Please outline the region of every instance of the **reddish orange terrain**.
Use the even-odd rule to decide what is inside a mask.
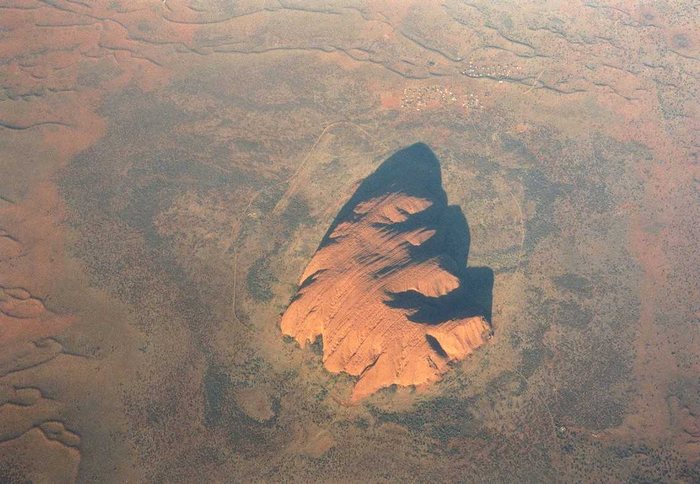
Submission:
[[[401,151],[390,158],[360,186],[355,194],[343,208],[301,277],[300,287],[281,321],[282,332],[295,338],[302,346],[321,337],[323,342],[323,363],[333,373],[344,372],[359,377],[352,394],[352,401],[357,401],[385,387],[393,385],[423,385],[438,380],[446,370],[449,362],[463,359],[484,342],[490,330],[487,320],[466,303],[458,264],[448,250],[451,245],[448,234],[456,226],[451,216],[456,207],[449,207],[442,187],[438,161],[427,146],[418,144]]]

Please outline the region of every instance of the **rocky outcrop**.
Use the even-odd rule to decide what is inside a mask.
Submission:
[[[416,144],[397,153],[383,163],[377,171],[365,180],[341,210],[301,277],[300,286],[281,321],[282,333],[293,337],[303,346],[321,337],[323,344],[323,363],[330,372],[344,372],[359,377],[351,397],[355,402],[382,388],[394,385],[421,385],[438,380],[446,370],[449,362],[462,359],[485,342],[490,329],[483,312],[474,307],[463,283],[464,269],[459,266],[454,257],[465,259],[468,241],[465,221],[458,208],[449,206],[442,185],[438,160],[426,145]]]

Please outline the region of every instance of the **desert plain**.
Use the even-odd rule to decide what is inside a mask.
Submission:
[[[0,0],[0,482],[390,482],[700,482],[700,167],[699,146],[700,12],[694,2],[605,0],[523,2],[445,1]],[[304,287],[303,272],[317,261],[341,282],[355,248],[324,259],[322,247],[360,187],[394,156],[417,143],[433,155],[442,176],[431,206],[457,213],[456,230],[438,252],[452,259],[430,280],[405,271],[410,281],[440,281],[436,286],[400,285],[431,298],[457,286],[448,274],[457,274],[481,311],[460,315],[487,331],[481,344],[459,345],[434,328],[421,328],[418,351],[395,350],[401,361],[442,351],[449,357],[395,382],[384,376],[369,391],[355,392],[368,365],[328,364],[329,347],[311,331],[309,341],[282,325],[283,315],[322,279]],[[398,223],[429,206],[398,189],[386,223]],[[410,237],[387,243],[375,225],[364,232],[377,250],[422,241],[433,220]],[[397,325],[430,324],[412,312]],[[380,294],[350,286],[358,294]]]

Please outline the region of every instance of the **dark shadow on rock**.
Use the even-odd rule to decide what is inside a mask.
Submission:
[[[355,214],[355,209],[363,202],[391,193],[395,192],[417,197],[429,199],[434,203],[433,207],[415,216],[409,218],[405,224],[399,224],[395,229],[410,230],[418,226],[429,216],[439,215],[446,208],[447,198],[442,186],[440,165],[432,150],[422,143],[417,143],[407,148],[400,150],[383,162],[375,172],[367,177],[359,186],[351,198],[341,209],[321,242],[321,247],[333,242],[330,236],[339,224],[348,221],[354,221],[362,216]]]
[[[447,204],[447,197],[442,185],[440,162],[430,148],[422,143],[417,143],[395,153],[380,165],[378,169],[364,180],[350,199],[341,209],[323,239],[319,248],[338,242],[331,236],[340,223],[355,221],[363,217],[355,211],[363,202],[392,193],[402,193],[406,195],[430,200],[433,204],[425,210],[408,216],[405,221],[397,223],[377,224],[377,228],[395,233],[409,232],[419,228],[434,229],[436,234],[421,245],[411,248],[411,263],[418,263],[438,256],[444,268],[459,278],[461,284],[459,288],[441,297],[429,297],[414,291],[389,294],[388,306],[411,310],[409,319],[417,323],[438,324],[452,319],[478,315],[482,315],[490,322],[492,309],[493,271],[488,267],[466,268],[471,241],[468,222],[460,207]],[[379,277],[399,267],[388,267],[374,276]]]

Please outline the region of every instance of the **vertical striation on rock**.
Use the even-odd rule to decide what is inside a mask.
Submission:
[[[293,337],[303,346],[322,337],[324,366],[331,372],[345,372],[358,378],[351,398],[355,402],[382,388],[394,385],[421,385],[436,381],[446,370],[449,362],[462,359],[483,344],[490,330],[483,311],[474,306],[463,283],[464,270],[455,259],[460,253],[451,237],[461,225],[466,233],[466,223],[458,208],[449,206],[442,185],[439,162],[429,147],[419,143],[397,152],[364,181],[340,211],[302,275],[298,291],[281,320],[282,333]],[[460,255],[466,259],[466,249]]]

